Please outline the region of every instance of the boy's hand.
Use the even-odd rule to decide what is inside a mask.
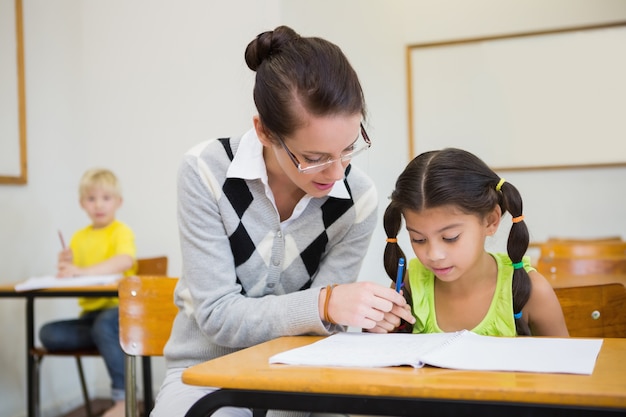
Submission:
[[[73,263],[73,253],[71,249],[67,248],[68,249],[63,249],[60,253],[59,251],[58,260],[58,264],[65,263]]]
[[[72,249],[68,248],[61,251],[58,256],[58,266],[57,277],[70,277],[80,275],[80,268],[79,268],[73,264],[73,254]]]
[[[72,277],[84,275],[82,269],[71,263],[65,262],[59,262],[57,276],[61,278],[68,277]]]

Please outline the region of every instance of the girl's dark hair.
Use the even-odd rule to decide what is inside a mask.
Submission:
[[[460,149],[447,148],[442,150],[426,152],[413,159],[399,176],[394,190],[391,195],[391,201],[384,214],[384,227],[386,234],[392,241],[387,243],[384,254],[384,263],[386,272],[394,282],[398,259],[405,256],[398,244],[394,242],[402,224],[402,213],[406,210],[417,212],[426,209],[448,205],[452,205],[467,214],[474,214],[484,219],[499,204],[503,214],[508,211],[514,219],[521,216],[523,208],[521,196],[516,187],[505,181],[501,186],[500,191],[496,190],[501,178],[481,160],[471,153]],[[528,248],[529,236],[527,227],[523,219],[512,224],[507,243],[507,252],[514,265],[520,263]],[[524,268],[514,268],[512,285],[514,311],[510,314],[521,312],[530,295],[531,287],[530,277]],[[515,320],[517,335],[529,335],[530,331],[527,324],[521,318]]]
[[[365,104],[362,89],[356,73],[339,47],[323,39],[314,37],[302,37],[289,27],[281,25],[272,31],[263,32],[247,45],[244,57],[249,68],[257,72],[253,96],[259,116],[264,126],[270,131],[282,136],[288,136],[303,125],[305,113],[317,116],[362,114],[365,118]]]

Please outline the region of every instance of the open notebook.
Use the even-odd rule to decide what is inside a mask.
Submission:
[[[380,367],[409,365],[415,367],[427,365],[445,368],[467,370],[540,372],[551,373],[592,374],[602,343],[602,339],[557,338],[531,337],[504,337],[482,336],[466,330],[452,333],[404,334],[338,333],[309,345],[283,352],[270,357],[269,362],[275,364],[279,363],[297,365],[361,367]]]
[[[15,285],[15,291],[25,291],[49,288],[78,287],[84,286],[108,284],[114,283],[123,276],[120,274],[114,274],[110,275],[105,275],[85,276],[61,278],[50,276],[33,277]]]

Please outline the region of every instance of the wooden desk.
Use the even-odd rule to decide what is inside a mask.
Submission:
[[[535,416],[583,416],[626,415],[626,339],[605,339],[592,375],[548,374],[509,372],[462,371],[429,367],[414,369],[410,367],[376,368],[326,368],[268,364],[268,358],[273,354],[317,341],[319,337],[303,336],[280,338],[188,368],[183,374],[183,382],[194,385],[223,387],[201,399],[187,412],[186,417],[202,417],[211,415],[218,407],[229,406],[255,408],[402,416]]]
[[[15,298],[22,298],[26,300],[26,332],[27,380],[27,417],[35,417],[41,414],[38,408],[39,400],[36,396],[38,395],[33,383],[33,377],[35,364],[35,360],[31,353],[31,351],[35,344],[34,304],[35,298],[66,298],[89,297],[118,297],[117,284],[111,285],[102,285],[83,287],[77,287],[55,288],[40,290],[16,292],[14,288],[14,284],[4,284],[0,286],[0,297]],[[152,401],[152,387],[151,362],[149,357],[143,357],[142,365],[144,388],[144,398],[146,409],[151,409]]]

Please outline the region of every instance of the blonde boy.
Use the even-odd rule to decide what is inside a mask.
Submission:
[[[61,251],[58,258],[58,277],[118,274],[133,275],[136,271],[134,234],[128,226],[116,219],[116,213],[122,203],[121,188],[117,178],[111,171],[104,169],[91,169],[84,173],[79,186],[80,204],[91,220],[91,225],[77,231],[72,237],[69,247]],[[48,323],[40,328],[40,340],[45,347],[52,350],[69,350],[91,348],[97,348],[103,357],[111,380],[113,406],[102,417],[115,417],[124,415],[124,355],[119,345],[118,306],[118,298],[79,298],[79,304],[82,310],[79,318]]]

